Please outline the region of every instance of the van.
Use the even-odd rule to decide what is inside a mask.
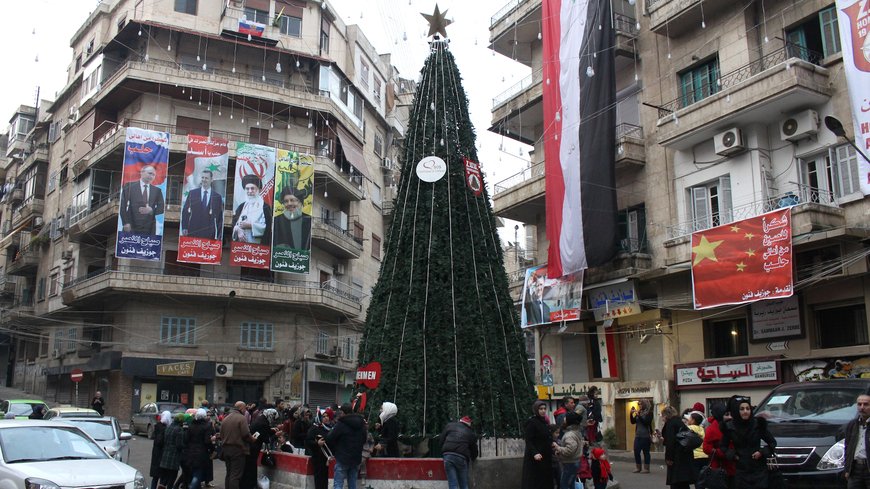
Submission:
[[[843,440],[845,424],[857,416],[857,397],[870,389],[870,379],[837,379],[789,383],[778,386],[756,407],[755,415],[767,419],[769,431],[777,440],[776,457],[778,466],[788,487],[792,489],[809,488],[816,489],[839,488],[845,487],[844,471],[845,453]]]

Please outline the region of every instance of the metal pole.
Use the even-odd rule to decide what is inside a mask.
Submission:
[[[73,404],[77,407],[79,407],[79,383],[77,382],[75,382],[75,404]]]

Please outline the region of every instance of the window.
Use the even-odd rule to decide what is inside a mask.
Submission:
[[[77,328],[69,328],[67,334],[67,342],[66,351],[76,351],[78,343],[77,338]]]
[[[716,358],[740,356],[748,355],[748,351],[747,318],[742,318],[705,320],[703,326],[705,358]]]
[[[59,270],[56,269],[51,272],[49,283],[49,297],[53,297],[59,294],[59,280],[60,274]]]
[[[301,29],[302,19],[298,17],[282,15],[280,19],[280,32],[283,34],[295,37],[301,37]]]
[[[380,80],[381,79],[375,78],[373,81],[373,94],[376,101],[380,102],[381,98],[381,92],[382,84]]]
[[[373,182],[371,185],[371,193],[370,198],[373,205],[378,208],[382,208],[382,196],[381,187]]]
[[[46,280],[45,277],[40,277],[38,281],[37,290],[37,300],[41,302],[45,299]]]
[[[843,262],[842,251],[839,244],[838,244],[796,252],[794,256],[795,262],[795,271],[797,275],[797,280],[802,281],[811,277],[815,279],[843,274]]]
[[[50,193],[54,191],[57,185],[58,177],[58,171],[55,171],[50,174],[48,181],[47,188],[47,193]]]
[[[268,11],[259,10],[254,8],[246,7],[244,10],[244,15],[247,21],[249,21],[264,24],[268,24]]]
[[[69,166],[63,165],[59,171],[58,179],[59,181],[59,185],[62,189],[63,188],[67,182],[68,178],[68,167]]]
[[[88,43],[86,47],[86,55],[90,55],[92,54],[94,50],[95,40],[92,38]]]
[[[864,345],[868,345],[868,333],[865,308],[865,304],[854,304],[852,305],[824,306],[814,307],[813,314],[815,320],[816,346],[820,348],[831,348]],[[837,327],[829,327],[834,324]]]
[[[360,82],[363,87],[368,88],[369,84],[370,70],[369,66],[366,62],[361,59],[360,62]]]
[[[354,92],[353,109],[353,113],[356,117],[361,118],[362,116],[363,101],[361,97]]]
[[[682,102],[681,106],[686,107],[714,94],[719,91],[718,84],[719,75],[718,58],[713,58],[685,71],[679,73],[680,87],[680,91]]]
[[[323,331],[320,331],[316,343],[316,354],[327,355],[328,353],[328,346],[329,334]]]
[[[732,214],[730,180],[730,176],[723,176],[713,182],[690,188],[689,193],[692,227],[692,231],[704,230],[724,224],[732,221]]]
[[[362,243],[364,238],[363,239],[364,233],[364,225],[358,221],[354,221],[353,237],[357,242]]]
[[[179,345],[191,345],[195,344],[195,318],[173,317],[163,317],[161,322],[160,339],[160,344]]]
[[[374,153],[382,158],[384,155],[384,149],[383,136],[379,131],[375,131],[374,138]]]
[[[193,15],[197,15],[197,0],[175,0],[174,5],[174,10],[177,12]]]
[[[269,323],[263,323],[241,322],[240,341],[240,347],[247,349],[272,350],[274,346],[273,341],[273,324]]]
[[[321,23],[320,44],[320,54],[327,54],[329,51],[329,38],[330,24],[328,20],[324,18]]]
[[[799,198],[801,202],[810,202],[835,205],[837,199],[859,191],[858,162],[855,150],[849,144],[836,147],[830,148],[827,152],[805,158],[800,158],[800,173],[801,185]]]
[[[76,56],[75,61],[75,73],[79,73],[77,72],[80,71],[82,62],[82,57],[80,54]]]
[[[59,352],[63,351],[62,349],[64,344],[65,334],[64,330],[59,329],[55,331],[53,349]]]
[[[48,142],[50,143],[54,143],[60,138],[61,132],[61,121],[56,121],[51,123],[49,127]]]
[[[618,226],[620,250],[631,253],[646,252],[647,248],[645,225],[645,207],[641,206],[620,211],[618,215]]]
[[[831,6],[822,10],[802,23],[786,31],[786,38],[787,46],[790,56],[797,57],[816,64],[820,61],[819,56],[828,57],[841,51],[837,14],[835,7]]]
[[[372,243],[371,256],[376,259],[380,260],[381,256],[381,238],[373,233],[372,236]]]
[[[349,336],[345,338],[344,343],[342,350],[343,358],[350,361],[354,359],[354,340]]]

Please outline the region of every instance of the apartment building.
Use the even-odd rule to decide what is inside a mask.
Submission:
[[[808,369],[825,378],[836,365],[853,367],[851,375],[866,373],[870,291],[868,249],[870,201],[859,192],[856,151],[824,126],[824,116],[834,116],[852,133],[845,77],[836,14],[833,1],[778,2],[696,2],[692,0],[648,0],[644,3],[613,2],[617,72],[616,187],[621,235],[620,250],[612,265],[586,270],[582,312],[577,320],[528,328],[530,362],[534,361],[542,400],[582,394],[590,384],[602,387],[607,426],[614,428],[623,448],[634,437],[627,413],[641,398],[686,407],[697,401],[709,404],[738,392],[759,400],[777,383],[808,378]],[[543,120],[542,81],[541,0],[514,0],[491,18],[490,39],[492,49],[530,67],[529,77],[493,99],[491,131],[536,146],[529,168],[494,185],[494,209],[498,216],[519,221],[529,236],[523,262],[511,276],[513,294],[521,309],[525,267],[547,264],[543,137],[549,121]],[[691,234],[791,205],[796,294],[790,299],[695,311],[693,307]],[[618,377],[605,379],[598,368],[597,326],[606,325],[617,345]],[[695,383],[691,374],[700,367],[736,371],[766,371],[764,376],[724,376],[714,382]],[[553,381],[543,382],[540,365],[544,359]],[[775,328],[764,329],[763,317],[777,316]]]
[[[55,402],[85,402],[98,389],[108,398],[108,413],[124,418],[148,402],[171,401],[197,406],[202,398],[220,403],[278,397],[320,406],[348,398],[369,291],[377,278],[397,171],[395,157],[408,115],[401,101],[413,95],[413,82],[400,79],[387,54],[378,54],[357,26],[345,25],[328,1],[275,0],[103,0],[70,40],[73,52],[65,86],[53,101],[22,107],[13,115],[2,162],[8,189],[2,201],[3,296],[2,324],[10,339],[9,383]],[[224,257],[220,265],[198,265],[180,262],[177,250],[187,134],[224,138],[229,141],[229,174],[234,174],[236,143],[254,143],[314,156],[310,273],[281,273],[229,265],[228,254],[234,185],[227,185],[224,213]],[[114,256],[126,128],[134,127],[170,133],[162,257],[156,261],[119,259]],[[72,370],[84,371],[77,390],[69,378]]]

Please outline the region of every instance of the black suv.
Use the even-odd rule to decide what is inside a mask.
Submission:
[[[778,444],[776,452],[778,464],[789,489],[804,488],[821,489],[845,487],[843,431],[846,423],[857,415],[856,399],[859,395],[867,392],[870,387],[870,379],[843,379],[814,381],[783,384],[774,389],[756,408],[755,414],[768,420],[769,429],[776,439]]]

